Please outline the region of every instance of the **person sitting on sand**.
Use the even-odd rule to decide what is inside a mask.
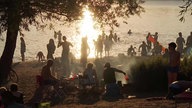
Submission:
[[[174,82],[170,84],[168,88],[169,90],[168,94],[166,98],[169,99],[173,99],[175,95],[177,95],[184,92],[188,89],[192,90],[192,81],[174,81]]]
[[[37,57],[39,62],[46,60],[45,59],[45,57],[42,51],[39,51],[37,54],[36,59]]]
[[[92,86],[97,85],[97,76],[96,71],[97,70],[93,69],[93,64],[92,63],[88,63],[87,66],[88,67],[84,70],[83,74],[85,86],[88,85],[88,86]]]
[[[46,85],[53,85],[54,87],[58,87],[58,82],[59,80],[52,75],[51,72],[51,67],[53,64],[53,60],[49,59],[47,62],[47,64],[42,68],[41,75],[43,82],[42,83]]]
[[[22,104],[24,104],[23,95],[23,93],[19,92],[18,89],[18,85],[16,83],[12,83],[10,86],[10,91],[13,95],[13,97],[14,97],[16,102]]]
[[[118,85],[116,81],[115,74],[115,72],[123,73],[125,75],[127,74],[121,70],[111,67],[110,63],[108,61],[104,66],[104,70],[103,75],[104,81],[106,88],[106,90],[104,96],[105,97],[119,98],[121,96],[120,94],[120,90]]]
[[[26,107],[22,104],[16,102],[14,97],[12,93],[10,91],[6,91],[3,93],[2,94],[3,103],[5,107],[3,108],[24,108]]]

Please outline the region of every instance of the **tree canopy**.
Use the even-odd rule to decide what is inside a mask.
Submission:
[[[123,17],[125,18],[130,16],[136,14],[140,15],[141,12],[144,12],[144,8],[139,5],[143,3],[143,1],[141,0],[0,0],[0,24],[1,32],[6,31],[8,26],[8,12],[12,5],[16,5],[18,10],[18,16],[20,21],[19,27],[19,31],[22,36],[22,30],[26,30],[29,31],[29,25],[33,25],[37,27],[38,28],[43,27],[45,26],[42,26],[45,21],[54,19],[60,21],[71,21],[78,20],[82,14],[82,9],[87,5],[92,13],[93,11],[95,17],[94,17],[100,24],[113,26],[112,25],[118,26],[118,24],[116,18],[119,17]]]
[[[191,3],[192,5],[192,0],[183,0],[184,4],[182,6],[178,6],[181,8],[181,11],[179,12],[181,17],[180,18],[179,20],[184,22],[185,21],[185,17],[188,12],[191,16],[192,14],[192,10]]]

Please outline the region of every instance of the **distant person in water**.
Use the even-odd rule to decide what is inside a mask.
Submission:
[[[155,32],[155,34],[153,36],[155,40],[156,43],[158,40],[158,32]]]
[[[141,48],[141,56],[147,56],[147,47],[148,47],[146,43],[145,42],[144,40],[141,45],[139,47],[139,53]]]
[[[86,66],[87,62],[87,58],[90,52],[90,49],[87,41],[87,37],[83,37],[82,39],[81,46],[81,57],[80,61],[84,69]]]
[[[152,42],[151,42],[150,38],[152,38],[151,33],[149,31],[146,37],[146,41],[148,46],[148,50],[151,50],[152,46]]]
[[[186,44],[187,48],[188,48],[192,47],[192,32],[190,32],[190,34],[187,38],[187,40]]]
[[[179,52],[175,50],[176,46],[177,45],[173,42],[172,42],[168,44],[169,54],[169,60],[168,75],[168,86],[173,82],[177,80],[177,76],[179,71],[180,65],[180,53]]]
[[[47,59],[51,59],[54,60],[53,54],[54,54],[56,47],[53,39],[50,39],[48,44],[47,45]]]
[[[121,70],[111,67],[110,63],[108,61],[104,66],[104,68],[103,77],[106,89],[104,96],[104,97],[108,98],[106,97],[119,98],[121,96],[120,91],[120,89],[117,83],[115,75],[115,72],[121,73],[125,75],[127,74]]]
[[[113,40],[112,40],[114,36],[113,35],[112,29],[111,31],[110,29],[109,40],[111,42],[113,42]]]
[[[133,33],[132,32],[130,28],[127,33],[129,36]]]
[[[67,75],[67,77],[70,73],[70,69],[69,58],[70,46],[73,47],[72,43],[68,42],[66,36],[63,36],[63,43],[62,41],[59,45],[58,43],[58,47],[62,46],[63,50],[62,51],[61,60],[63,68],[64,74],[65,75]]]
[[[154,47],[152,51],[153,54],[151,54],[155,56],[156,55],[161,55],[162,51],[162,44],[161,46],[159,42],[155,42],[154,45]]]
[[[118,41],[118,37],[116,33],[115,32],[113,38],[116,43]]]
[[[103,58],[102,57],[103,49],[103,40],[101,35],[100,35],[97,40],[97,57]]]
[[[184,38],[182,37],[182,33],[180,31],[178,34],[179,36],[176,40],[177,47],[177,51],[181,53],[182,54],[183,53],[183,49],[185,42]]]
[[[62,34],[60,30],[59,30],[57,34],[58,36],[58,44],[62,42],[62,38],[61,40],[62,37]]]
[[[130,56],[135,56],[136,54],[135,50],[132,45],[128,48],[127,53],[127,55]]]
[[[25,61],[25,55],[26,49],[26,45],[23,37],[20,37],[21,43],[20,47],[20,51],[22,59],[22,61]]]
[[[45,57],[42,51],[39,51],[36,56],[36,59],[37,57],[39,62],[46,60],[45,59]]]
[[[111,46],[110,41],[108,37],[107,35],[104,41],[104,44],[105,56],[109,57],[109,53]]]

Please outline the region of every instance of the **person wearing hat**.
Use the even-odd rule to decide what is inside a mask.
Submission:
[[[105,97],[115,98],[119,98],[121,96],[120,94],[120,90],[115,77],[115,72],[118,72],[123,74],[126,75],[126,73],[121,70],[111,67],[110,63],[108,62],[104,65],[104,69],[103,76],[106,89],[104,96]]]

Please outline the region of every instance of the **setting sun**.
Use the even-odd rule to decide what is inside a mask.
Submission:
[[[88,44],[90,48],[90,54],[87,56],[90,58],[95,57],[95,50],[94,50],[95,48],[93,40],[97,40],[97,38],[100,32],[99,30],[95,28],[96,23],[93,19],[92,14],[88,9],[87,6],[85,9],[84,7],[83,17],[81,21],[79,27],[80,35],[81,39],[82,37],[86,37],[87,35],[88,40]]]

